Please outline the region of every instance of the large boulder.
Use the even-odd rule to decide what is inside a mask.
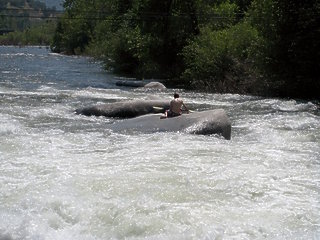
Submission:
[[[229,140],[231,139],[231,123],[226,113],[223,109],[218,109],[214,110],[210,110],[201,112],[195,112],[188,114],[184,114],[178,117],[161,119],[159,114],[151,114],[121,121],[116,122],[109,127],[114,131],[136,131],[145,133],[160,132],[173,132],[182,131],[190,133],[207,135],[212,134],[218,134]]]
[[[143,87],[148,83],[144,81],[132,80],[120,80],[116,82],[116,85],[119,86],[134,87]]]
[[[153,89],[164,90],[167,88],[161,83],[159,82],[149,82],[151,83],[147,83],[146,86],[145,84],[143,88]]]
[[[165,101],[157,100],[133,100],[135,101],[130,101],[111,103],[92,106],[76,109],[76,113],[88,116],[94,115],[97,116],[103,116],[115,118],[131,118],[147,114],[154,113],[164,113],[166,109],[169,109],[169,100]]]
[[[119,86],[131,87],[138,88],[157,89],[158,90],[165,90],[166,88],[162,83],[154,81],[146,81],[128,80],[120,80],[116,82],[116,85]]]

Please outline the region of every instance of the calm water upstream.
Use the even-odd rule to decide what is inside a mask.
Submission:
[[[164,98],[170,100],[173,90],[162,92],[145,92],[128,88],[120,88],[115,85],[116,77],[105,72],[100,64],[89,58],[57,55],[44,48],[32,47],[26,48],[0,47],[0,240],[23,239],[49,240],[134,239],[286,239],[320,239],[320,112],[315,103],[237,95],[204,94],[179,91],[186,102],[194,111],[221,108],[226,110],[232,122],[232,139],[228,141],[216,136],[205,136],[182,133],[114,133],[106,127],[116,120],[99,117],[87,117],[73,114],[76,108],[94,104],[134,99]]]

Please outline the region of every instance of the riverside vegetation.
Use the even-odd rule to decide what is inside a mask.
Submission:
[[[319,77],[320,53],[319,45],[320,35],[320,4],[318,0],[303,1],[283,0],[212,0],[208,1],[198,0],[130,0],[65,0],[64,5],[65,11],[57,24],[51,46],[52,51],[69,54],[87,54],[102,60],[107,68],[115,73],[141,78],[152,78],[167,79],[166,84],[170,86],[181,86],[188,89],[224,93],[233,93],[314,99],[319,99],[320,85]]]
[[[49,8],[42,2],[35,0],[0,0],[0,31],[7,34],[0,35],[0,45],[50,45],[52,41],[56,26],[55,18],[57,17],[57,12],[55,7]]]

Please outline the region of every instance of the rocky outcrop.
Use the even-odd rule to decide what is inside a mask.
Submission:
[[[131,118],[147,114],[154,113],[164,113],[166,109],[169,109],[169,100],[165,101],[155,100],[136,100],[134,101],[118,102],[114,103],[104,104],[92,106],[76,109],[76,113],[88,116],[94,115],[97,116],[102,116],[116,118]]]
[[[143,87],[148,83],[143,81],[126,80],[119,80],[121,81],[117,81],[116,84],[118,86],[134,87]]]
[[[116,84],[118,86],[124,86],[128,87],[141,88],[154,89],[163,90],[167,88],[162,84],[162,83],[154,81],[150,82],[151,81],[142,81],[124,80],[120,80],[122,81],[117,81]]]
[[[147,83],[145,86],[144,84],[144,88],[155,89],[161,90],[165,90],[166,88],[162,83],[158,82],[149,82],[151,83]]]
[[[215,109],[217,110],[212,110],[200,112],[195,112],[188,114],[184,114],[178,117],[170,118],[160,119],[160,114],[155,114],[142,116],[131,119],[128,119],[121,121],[113,123],[110,128],[115,131],[134,131],[146,133],[159,132],[174,132],[181,131],[190,133],[208,135],[213,134],[217,134],[222,136],[226,139],[231,140],[231,123],[226,113],[223,109]]]
[[[218,134],[227,139],[231,139],[231,123],[225,111],[222,109],[211,110],[199,112],[193,112],[189,114],[184,114],[177,117],[160,119],[161,114],[155,114],[158,113],[164,113],[166,109],[169,109],[169,101],[151,100],[134,100],[136,101],[131,101],[112,103],[99,105],[77,109],[75,113],[89,116],[93,115],[98,116],[104,116],[114,118],[132,118],[119,121],[117,121],[109,126],[113,131],[136,131],[145,133],[156,132],[173,132],[182,131],[190,133],[207,135],[214,134]]]

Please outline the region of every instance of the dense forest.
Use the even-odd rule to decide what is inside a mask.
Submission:
[[[65,11],[57,24],[51,47],[52,51],[70,54],[87,54],[101,59],[107,68],[115,73],[142,78],[156,78],[166,80],[167,85],[214,92],[227,93],[253,94],[257,95],[319,99],[320,85],[319,72],[320,66],[320,0],[297,1],[291,0],[147,0],[64,0]]]

